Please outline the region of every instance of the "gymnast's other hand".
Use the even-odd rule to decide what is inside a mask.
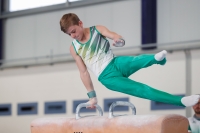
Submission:
[[[113,39],[113,46],[118,47],[123,47],[125,44],[125,40],[121,38],[116,38],[118,39]]]
[[[98,101],[96,97],[92,97],[94,98],[90,98],[88,102],[86,104],[90,105],[85,108],[94,109],[96,108],[95,105],[96,105]]]

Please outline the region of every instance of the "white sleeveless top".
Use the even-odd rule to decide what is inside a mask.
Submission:
[[[79,41],[74,39],[72,43],[76,52],[82,59],[89,70],[90,70],[98,77],[101,73],[106,67],[114,57],[114,55],[111,50],[109,41],[97,30],[95,26],[91,27],[90,28],[90,38],[88,42],[84,43],[84,44],[79,42]]]

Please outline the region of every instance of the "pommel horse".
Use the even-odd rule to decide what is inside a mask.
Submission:
[[[136,109],[134,105],[129,102],[119,101],[115,101],[117,102],[112,103],[109,109],[109,116],[107,117],[103,116],[103,112],[100,106],[96,104],[96,108],[99,112],[99,116],[80,116],[80,110],[82,107],[86,107],[87,105],[83,103],[78,105],[76,109],[76,114],[75,118],[69,118],[65,117],[61,118],[39,118],[32,121],[30,126],[31,130],[31,133],[188,133],[188,127],[189,123],[186,117],[179,115],[175,114],[163,115],[136,115]],[[118,106],[129,106],[132,110],[132,115],[115,115],[113,114],[114,108],[114,107]]]

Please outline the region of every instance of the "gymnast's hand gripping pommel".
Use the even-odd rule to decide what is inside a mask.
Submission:
[[[97,102],[96,92],[94,90],[87,93],[87,94],[89,98],[89,101],[85,104],[87,105],[86,108],[96,108],[95,104],[96,106],[97,104],[98,100]]]

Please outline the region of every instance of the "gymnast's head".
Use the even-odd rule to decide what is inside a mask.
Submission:
[[[71,36],[73,38],[75,37],[71,35],[74,33],[80,31],[83,29],[83,24],[82,22],[76,14],[72,13],[67,13],[69,14],[64,14],[60,20],[60,27],[61,31],[62,31],[67,34]]]

